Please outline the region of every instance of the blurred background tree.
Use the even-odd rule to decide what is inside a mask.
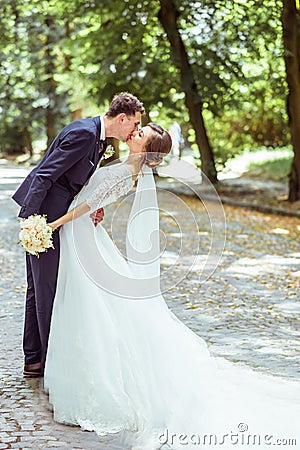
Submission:
[[[2,0],[0,75],[1,84],[0,123],[0,149],[1,153],[44,150],[59,129],[73,119],[83,116],[96,115],[105,111],[113,95],[121,91],[131,91],[143,101],[148,113],[144,121],[157,121],[167,128],[175,121],[180,124],[187,144],[193,151],[203,171],[213,182],[217,182],[217,173],[229,159],[246,150],[253,151],[263,148],[279,148],[291,145],[289,119],[286,109],[288,92],[291,88],[286,76],[283,35],[281,17],[283,1],[270,0],[266,3],[258,0],[203,0],[125,0],[119,1],[103,0],[99,2],[92,0]],[[297,0],[284,0],[292,6],[298,21]],[[293,164],[293,178],[299,182],[300,172]],[[290,200],[299,199],[299,187],[296,195],[290,196]]]
[[[63,125],[69,114],[69,110],[66,98],[66,93],[58,89],[58,84],[55,78],[64,68],[62,64],[63,59],[58,46],[64,36],[64,30],[61,16],[47,3],[46,9],[44,2],[12,0],[3,3],[2,18],[0,27],[1,33],[0,41],[1,53],[0,60],[1,94],[1,138],[0,143],[2,151],[19,151],[20,147],[32,151],[32,141],[47,137],[46,146],[50,143],[55,136],[59,127]],[[19,130],[14,141],[12,129]]]
[[[300,199],[300,10],[300,5],[299,0],[283,0],[282,20],[284,47],[284,57],[286,68],[286,76],[288,87],[287,107],[291,132],[291,140],[294,151],[294,156],[290,175],[289,192],[289,201],[296,201]]]

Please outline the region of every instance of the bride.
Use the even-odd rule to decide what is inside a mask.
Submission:
[[[116,433],[120,436],[122,449],[207,448],[240,449],[245,447],[261,449],[280,444],[296,449],[294,442],[299,441],[300,393],[298,383],[261,374],[210,356],[205,342],[182,323],[168,308],[160,292],[159,279],[159,221],[155,185],[151,168],[160,163],[171,147],[170,135],[158,125],[150,124],[133,134],[128,143],[130,154],[126,161],[98,169],[78,197],[76,207],[50,225],[54,228],[60,227],[61,248],[58,280],[51,325],[44,381],[54,413],[54,419],[59,422],[76,425],[101,435]],[[88,213],[115,201],[132,190],[136,177],[138,182],[127,227],[126,242],[126,259],[122,256],[102,225],[94,228]]]

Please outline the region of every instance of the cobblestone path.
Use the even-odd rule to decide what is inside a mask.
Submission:
[[[162,209],[161,228],[166,238],[166,245],[162,260],[162,288],[169,306],[180,319],[208,342],[210,350],[214,355],[226,358],[233,362],[250,366],[260,371],[290,378],[300,378],[299,367],[299,327],[300,219],[265,215],[239,208],[225,207],[226,219],[226,244],[219,264],[213,275],[206,282],[201,283],[201,263],[210,246],[210,227],[205,207],[199,201],[187,196],[180,196],[179,200],[184,204],[183,209],[177,208],[178,197],[172,202],[165,191],[166,183],[160,182],[159,200]],[[0,166],[0,259],[1,265],[0,300],[0,449],[12,448],[23,449],[123,449],[119,435],[114,438],[100,438],[93,433],[56,423],[53,419],[47,396],[43,392],[41,381],[36,379],[24,379],[22,375],[22,330],[25,284],[24,253],[17,243],[18,225],[16,221],[17,207],[10,199],[10,195],[26,173],[26,169]],[[117,226],[120,234],[113,237],[121,249],[127,217],[125,204],[124,215],[119,215]],[[109,223],[114,216],[116,206],[107,208],[104,222]],[[179,237],[183,237],[185,247],[183,256],[176,258],[180,252],[178,246]],[[198,228],[192,220],[186,220],[185,207],[193,212]],[[200,235],[200,247],[195,248],[195,243]]]

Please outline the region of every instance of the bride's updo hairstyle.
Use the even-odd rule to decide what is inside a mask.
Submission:
[[[159,125],[153,123],[149,123],[145,126],[149,126],[154,132],[148,140],[145,145],[145,152],[143,160],[143,163],[152,168],[160,164],[165,156],[170,152],[172,145],[172,141],[170,136],[168,132],[163,128]]]

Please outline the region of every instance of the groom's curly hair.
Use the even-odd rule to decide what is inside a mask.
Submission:
[[[172,145],[172,140],[169,133],[165,129],[159,125],[149,122],[151,123],[146,124],[156,133],[152,133],[145,145],[145,153],[143,159],[143,163],[152,168],[160,164],[165,156],[170,152]]]
[[[124,113],[128,116],[134,116],[136,112],[140,112],[142,114],[146,113],[142,102],[138,98],[131,94],[126,92],[122,92],[119,94],[114,96],[109,108],[105,115],[112,118],[117,116],[119,114]]]

